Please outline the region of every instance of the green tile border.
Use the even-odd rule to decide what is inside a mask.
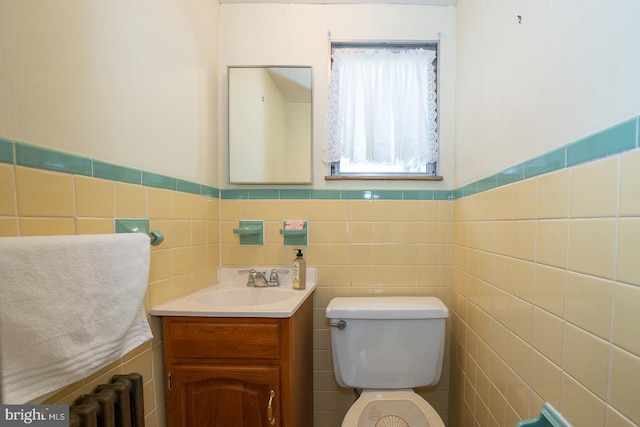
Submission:
[[[23,166],[46,170],[56,171],[73,174],[87,176],[92,176],[92,163],[89,159],[32,145],[16,142],[15,145],[15,164],[19,166]]]
[[[636,118],[604,130],[567,146],[567,166],[573,166],[582,163],[616,154],[636,148],[637,144],[637,126],[638,118]]]
[[[640,116],[638,116],[519,164],[512,166],[492,175],[453,190],[375,190],[287,189],[258,188],[248,189],[221,189],[155,173],[124,167],[6,139],[0,137],[0,163],[5,163],[75,174],[199,195],[218,199],[287,200],[433,200],[441,201],[454,200],[569,167],[610,156],[634,149],[640,148],[639,138]]]
[[[14,164],[14,152],[13,143],[9,140],[0,138],[0,163],[5,163]]]
[[[204,185],[193,182],[158,174],[108,163],[21,142],[0,138],[0,162],[39,169],[92,177],[102,179],[176,191],[216,198],[220,198],[220,190],[214,187]]]
[[[138,170],[97,161],[93,161],[93,177],[98,178],[127,183],[138,184],[139,186],[142,182],[142,177],[141,179],[142,171]]]
[[[482,179],[466,185],[453,191],[453,199],[457,199],[491,189],[499,187],[555,171],[575,166],[584,163],[600,159],[635,149],[640,148],[640,115],[629,120],[619,123],[601,131],[529,160]]]

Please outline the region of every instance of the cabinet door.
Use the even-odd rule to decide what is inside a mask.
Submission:
[[[279,368],[275,366],[203,366],[189,365],[175,366],[171,369],[170,389],[167,396],[168,414],[168,426],[173,427],[280,427],[280,399]],[[271,391],[275,393],[271,399]]]

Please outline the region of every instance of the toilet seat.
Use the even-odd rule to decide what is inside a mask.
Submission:
[[[425,400],[412,390],[364,390],[360,396],[349,409],[342,423],[341,427],[445,427],[444,423],[434,408]]]

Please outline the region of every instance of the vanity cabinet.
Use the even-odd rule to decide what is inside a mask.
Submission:
[[[290,318],[236,318],[173,316],[163,316],[164,354],[168,427],[307,427],[313,425],[312,348],[312,298],[308,298]]]

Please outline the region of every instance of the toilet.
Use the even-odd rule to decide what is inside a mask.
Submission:
[[[336,380],[340,386],[358,389],[362,389],[360,396],[349,409],[342,423],[342,427],[444,427],[444,422],[429,403],[413,391],[414,387],[429,386],[438,383],[442,372],[445,332],[445,321],[448,316],[448,309],[438,298],[432,297],[338,297],[332,299],[326,309],[326,317],[330,320],[333,364]]]

